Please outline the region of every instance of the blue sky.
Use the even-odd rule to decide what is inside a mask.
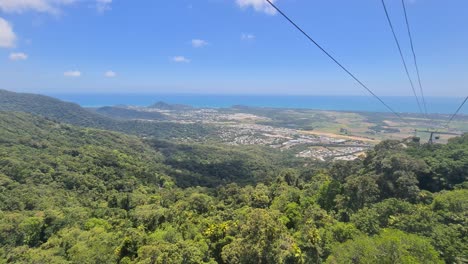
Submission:
[[[296,94],[329,95],[368,95],[359,86],[285,21],[282,17],[268,9],[263,0],[0,0],[0,88],[16,91],[47,93],[200,93],[223,94]],[[283,10],[379,95],[411,95],[411,90],[386,21],[380,0],[276,0],[276,4]],[[406,0],[423,82],[427,96],[467,96],[468,87],[468,0]],[[388,7],[410,66],[413,66],[400,0],[387,0]]]

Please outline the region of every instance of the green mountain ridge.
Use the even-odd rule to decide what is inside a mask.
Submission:
[[[164,121],[166,118],[163,114],[156,112],[149,112],[139,111],[131,109],[121,107],[111,106],[105,106],[107,107],[102,107],[94,109],[94,111],[102,115],[112,118],[121,119],[125,120],[126,119],[141,119]]]
[[[57,99],[41,95],[21,93],[17,93],[4,90],[0,90],[0,111],[12,111],[29,113],[41,116],[57,121],[74,125],[122,132],[135,135],[162,138],[191,138],[195,139],[203,137],[210,134],[212,129],[207,126],[199,124],[180,124],[168,122],[150,122],[135,120],[118,120],[87,110],[76,104],[61,101]]]
[[[89,111],[74,103],[65,102],[51,97],[36,94],[20,93],[11,92],[6,90],[0,90],[0,110],[7,111],[13,111],[30,113],[42,116],[62,122],[80,126],[100,126],[104,127],[113,125],[112,120]]]

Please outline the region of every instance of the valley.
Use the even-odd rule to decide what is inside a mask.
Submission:
[[[186,137],[177,139],[186,142],[216,142],[231,145],[260,145],[294,153],[298,157],[321,161],[338,160],[355,160],[366,151],[381,141],[389,139],[404,139],[417,136],[424,141],[428,140],[428,135],[420,132],[415,132],[416,129],[437,129],[441,132],[450,131],[454,135],[441,137],[437,142],[444,143],[450,138],[462,133],[463,129],[468,126],[468,118],[462,115],[449,130],[443,127],[445,115],[433,115],[431,121],[412,115],[405,115],[405,120],[398,120],[386,113],[361,113],[296,109],[259,108],[242,106],[236,106],[229,108],[196,108],[184,105],[172,105],[162,102],[158,102],[149,107],[127,106],[120,106],[97,108],[90,109],[100,114],[105,110],[107,116],[116,118],[146,122],[168,122],[176,124],[200,124],[212,128],[212,133],[203,137],[192,138]],[[134,115],[123,117],[119,114],[123,111],[131,111]]]

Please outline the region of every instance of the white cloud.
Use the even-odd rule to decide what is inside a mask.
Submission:
[[[207,41],[200,39],[193,39],[191,42],[193,47],[196,48],[200,48],[208,45],[209,43]]]
[[[81,72],[76,70],[72,71],[68,71],[64,72],[64,76],[67,77],[79,77],[81,76]]]
[[[13,61],[27,60],[28,56],[27,54],[19,52],[20,53],[12,53],[9,55],[9,59]]]
[[[0,0],[0,9],[7,13],[22,13],[28,11],[33,11],[45,13],[58,14],[60,13],[60,7],[66,5],[70,5],[78,0]]]
[[[254,35],[249,33],[249,34],[244,33],[241,35],[241,39],[244,40],[253,40],[257,37]]]
[[[277,13],[276,11],[267,1],[263,0],[236,0],[236,3],[242,8],[246,8],[251,7],[255,10],[260,12],[264,12],[271,15],[275,15]],[[275,3],[275,0],[271,0],[271,2]]]
[[[16,36],[14,32],[10,23],[2,18],[0,18],[0,47],[4,47],[8,48],[13,47],[15,46],[16,38]]]
[[[57,15],[61,13],[61,8],[68,5],[81,2],[95,2],[91,5],[94,7],[100,12],[104,12],[111,9],[112,0],[86,0],[88,1],[80,0],[0,0],[0,10],[6,13],[23,13],[29,11],[44,13],[48,13],[52,14]]]
[[[106,11],[111,9],[112,0],[96,0],[96,7],[98,11],[98,12],[102,13]]]
[[[104,76],[108,78],[112,78],[117,76],[117,73],[113,71],[108,71],[104,73]]]
[[[190,60],[183,56],[176,56],[172,58],[173,63],[174,62],[181,63],[189,63],[190,61]]]

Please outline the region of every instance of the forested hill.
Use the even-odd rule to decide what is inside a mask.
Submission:
[[[468,135],[451,140],[447,145],[423,146],[406,144],[396,141],[385,141],[369,152],[366,159],[332,164],[326,169],[311,169],[298,165],[289,169],[272,154],[256,157],[264,151],[260,149],[245,153],[240,149],[227,150],[217,146],[183,145],[160,141],[143,141],[136,137],[107,131],[77,127],[22,113],[0,112],[0,263],[322,263],[465,263],[468,255],[468,191],[466,185],[468,158]],[[195,187],[199,181],[206,182],[206,178],[224,178],[210,188]],[[186,188],[180,188],[175,184],[181,177]],[[206,156],[206,152],[218,153],[217,158]],[[242,185],[231,182],[240,176]]]
[[[112,125],[112,120],[86,110],[76,104],[62,101],[51,97],[36,94],[18,93],[4,90],[0,90],[0,110],[7,111],[25,112],[43,116],[52,119],[63,122],[80,126],[99,126],[106,127]]]
[[[33,94],[17,93],[4,90],[0,90],[0,111],[12,111],[29,113],[42,116],[57,121],[79,126],[96,128],[117,131],[142,136],[151,136],[160,138],[201,138],[210,134],[212,130],[210,127],[199,124],[180,124],[165,122],[147,122],[135,120],[131,121],[117,120],[85,109],[76,104],[66,102],[46,96]],[[134,114],[127,111],[119,113],[124,115]]]
[[[189,110],[193,109],[193,107],[189,105],[179,104],[170,104],[160,101],[158,102],[153,104],[147,107],[150,108],[155,108],[163,110]]]
[[[129,119],[137,119],[160,120],[165,120],[165,116],[163,114],[156,112],[146,112],[134,110],[116,106],[106,106],[104,107],[100,107],[93,110],[100,114],[111,118],[124,119],[122,120]]]
[[[159,173],[170,175],[172,180],[179,186],[183,187],[198,186],[206,186],[213,187],[234,182],[241,184],[249,184],[272,181],[279,168],[287,168],[288,156],[278,151],[263,152],[263,148],[227,147],[222,145],[182,144],[159,140],[144,140],[140,138],[110,131],[76,127],[71,125],[56,122],[40,117],[18,112],[0,112],[0,143],[4,147],[9,147],[10,157],[15,153],[21,156],[19,151],[24,151],[25,158],[30,154],[57,156],[62,160],[84,156],[91,153],[79,151],[92,149],[96,152],[93,156],[102,160],[110,159],[103,164],[116,164],[120,154],[139,161],[138,166]],[[90,166],[85,159],[80,161],[83,167]],[[105,185],[111,185],[115,184],[110,179],[106,179]],[[32,164],[25,163],[18,167],[29,166],[35,166]],[[81,183],[80,179],[74,180]],[[120,172],[116,168],[115,173]]]

